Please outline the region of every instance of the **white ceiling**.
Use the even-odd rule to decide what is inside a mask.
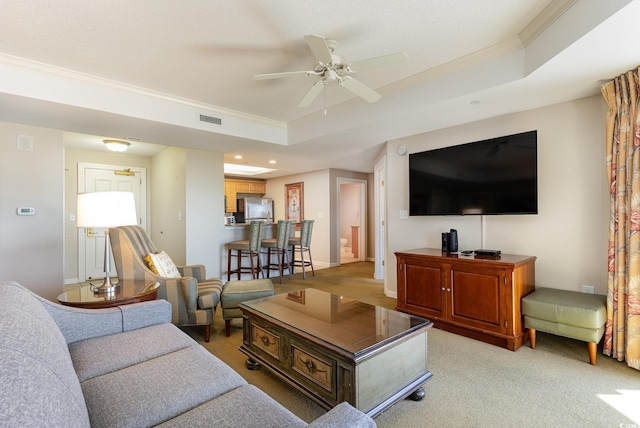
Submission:
[[[640,53],[634,43],[640,40],[640,0],[403,0],[397,3],[381,0],[322,1],[282,0],[275,1],[241,0],[144,0],[113,2],[93,0],[24,0],[2,2],[0,18],[0,120],[61,128],[66,131],[67,146],[103,150],[101,138],[140,137],[145,144],[132,142],[131,153],[149,155],[160,145],[176,145],[224,152],[226,162],[239,152],[250,165],[267,166],[268,159],[277,159],[276,170],[264,178],[332,167],[371,172],[373,158],[387,140],[599,93],[600,83],[640,64]],[[315,33],[340,42],[336,52],[351,61],[403,51],[410,57],[408,65],[364,72],[354,76],[384,96],[375,104],[366,103],[338,85],[329,86],[309,108],[296,107],[317,77],[306,77],[261,81],[251,80],[254,74],[312,69],[315,61],[302,36]],[[177,106],[195,106],[231,124],[232,130],[203,129],[182,118]],[[63,90],[31,84],[34,73],[79,81],[74,98]],[[136,108],[139,96],[174,105],[174,116],[127,113]],[[111,100],[93,87],[111,88],[120,98]],[[629,40],[627,49],[619,40]],[[255,124],[259,131],[248,131]]]

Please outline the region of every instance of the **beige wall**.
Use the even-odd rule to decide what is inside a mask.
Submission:
[[[596,293],[606,294],[608,213],[608,198],[605,165],[604,125],[606,111],[600,95],[428,133],[389,142],[387,149],[387,217],[388,221],[385,281],[388,294],[395,296],[397,287],[394,251],[425,247],[440,248],[440,232],[454,228],[458,230],[460,249],[476,249],[481,247],[500,250],[504,253],[536,256],[536,284],[541,286],[580,291],[583,284],[595,286]],[[411,217],[407,220],[399,220],[399,210],[408,210],[408,156],[399,156],[395,150],[403,143],[410,153],[469,142],[538,129],[538,215],[484,216],[484,242],[482,238],[482,216]]]
[[[185,198],[186,206],[186,264],[205,264],[207,277],[222,277],[222,272],[221,266],[226,258],[224,247],[226,240],[224,217],[224,157],[221,153],[190,149],[186,150],[185,176],[186,194]]]
[[[34,292],[50,299],[54,299],[64,290],[64,252],[63,213],[64,185],[63,132],[58,130],[0,122],[0,280],[15,280]],[[33,137],[33,151],[17,150],[18,134]],[[35,207],[36,213],[32,216],[18,216],[15,211],[19,207]]]
[[[149,230],[151,238],[158,250],[164,250],[177,265],[186,265],[186,208],[185,193],[186,185],[185,168],[186,160],[185,149],[176,147],[170,147],[152,157],[152,171],[150,179],[151,199],[151,221]]]
[[[274,217],[275,221],[285,218],[285,184],[304,182],[304,219],[314,219],[311,245],[314,267],[327,267],[331,266],[330,251],[330,224],[329,170],[322,170],[308,173],[276,178],[267,181],[267,192],[265,196],[273,198],[274,202]]]

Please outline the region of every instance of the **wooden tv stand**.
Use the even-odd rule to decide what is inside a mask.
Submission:
[[[439,249],[424,248],[395,253],[397,260],[397,310],[427,318],[434,322],[435,327],[516,351],[522,345],[524,337],[521,309],[521,298],[535,290],[535,257],[503,254],[499,257],[468,256],[444,253]]]

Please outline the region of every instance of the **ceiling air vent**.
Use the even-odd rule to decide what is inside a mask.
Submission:
[[[222,124],[222,120],[223,119],[214,117],[201,114],[200,115],[200,121],[211,123],[218,125],[220,125]]]

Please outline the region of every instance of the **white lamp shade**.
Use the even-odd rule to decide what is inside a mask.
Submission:
[[[102,192],[82,193],[77,195],[77,228],[90,227],[114,227],[137,224],[137,217],[134,196],[132,192],[108,191]]]

